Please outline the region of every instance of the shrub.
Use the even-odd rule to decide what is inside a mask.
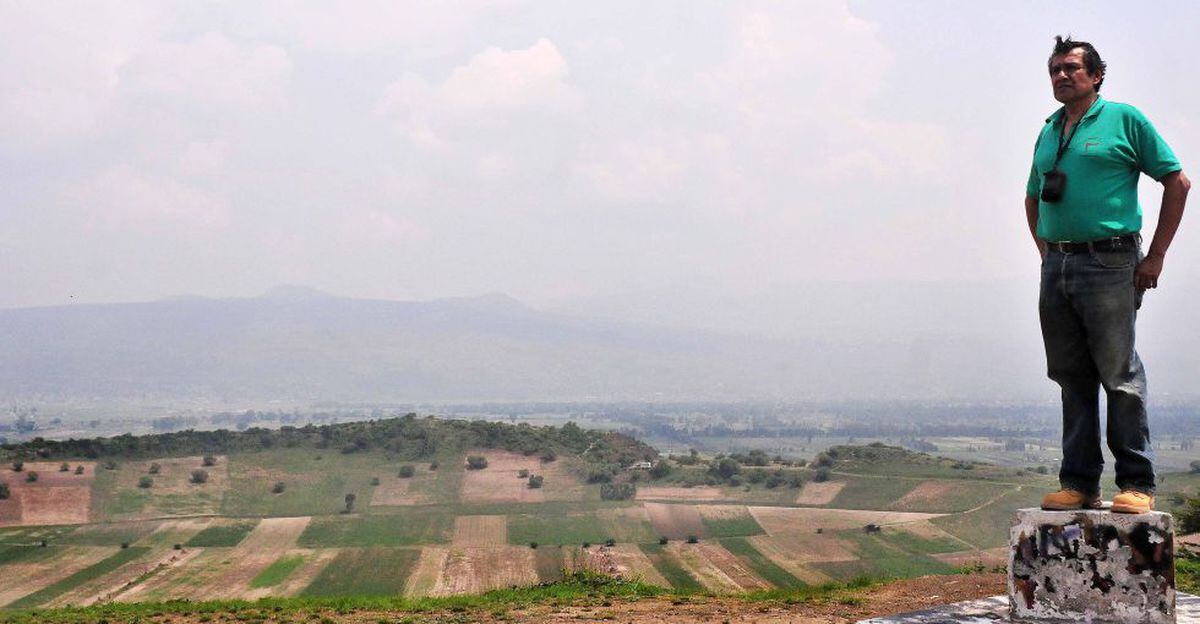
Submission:
[[[274,484],[271,490],[273,494],[280,494],[284,492],[286,488],[285,482],[279,481]]]
[[[139,478],[138,487],[140,488],[147,489],[152,487],[153,483],[153,479],[149,476],[143,476]]]
[[[543,463],[549,463],[554,461],[558,458],[554,450],[549,450],[542,453],[539,460]]]
[[[724,479],[728,479],[741,471],[741,466],[737,461],[731,458],[724,458],[710,465],[708,472],[711,475]]]
[[[128,549],[130,545],[131,544],[127,541],[120,543],[120,548],[123,549]]]
[[[614,538],[610,538],[605,541],[605,546],[610,547],[610,548],[615,546],[616,542]]]
[[[1176,518],[1179,524],[1178,532],[1185,534],[1200,532],[1200,497],[1193,497],[1187,499],[1184,507],[1175,513]]]
[[[161,472],[161,468],[160,464],[156,463],[151,463],[148,468],[148,474],[155,475],[159,474]]]
[[[634,498],[636,494],[636,486],[631,483],[605,483],[600,485],[600,492],[602,500],[630,500]]]
[[[173,550],[182,550],[183,546],[181,543],[177,543],[173,544]]]
[[[202,459],[202,466],[206,467],[210,467],[216,465],[216,458],[211,455],[205,455]]]
[[[817,470],[813,477],[813,481],[818,483],[825,482],[829,480],[831,475],[831,471],[826,467],[822,467]]]
[[[39,476],[36,471],[29,471],[26,475],[26,481],[31,483],[37,481]]]
[[[488,462],[485,457],[476,455],[467,456],[467,468],[473,470],[479,470],[487,468]]]
[[[68,472],[70,471],[70,467],[68,463],[64,462],[60,465],[59,470],[61,472]]]
[[[664,536],[660,536],[658,542],[660,545],[664,545],[668,544],[669,540],[668,538]]]
[[[399,468],[398,476],[401,478],[412,478],[415,474],[415,467],[411,465],[404,465]]]
[[[345,494],[344,500],[345,506],[344,513],[349,513],[353,510],[356,499],[356,494],[352,493]]]
[[[197,469],[192,471],[190,481],[195,484],[202,484],[206,483],[208,479],[208,475],[207,471],[201,469]]]
[[[9,487],[6,483],[0,482],[0,500],[5,500],[9,498],[11,494],[9,488]]]
[[[372,477],[370,480],[370,485],[375,486],[381,485],[380,484],[380,479],[377,477]]]
[[[103,469],[110,470],[116,470],[118,466],[117,462],[112,460],[108,460],[102,463]]]
[[[829,467],[833,465],[834,461],[832,454],[822,452],[818,454],[814,460],[813,465],[817,467]]]
[[[80,465],[78,465],[75,469],[74,473],[77,475],[83,475],[85,471],[84,466]]]
[[[538,547],[538,542],[534,541],[533,541],[529,543],[529,547],[532,549],[537,549]]]
[[[697,536],[693,535],[688,535],[687,540],[686,540],[688,544],[697,544],[699,540]]]
[[[529,470],[527,469],[522,469],[518,471],[518,477],[521,478],[525,478],[529,477]]]
[[[11,462],[11,467],[14,472],[19,472],[23,471],[24,466],[24,462],[19,460]]]
[[[543,483],[543,476],[539,475],[533,475],[528,478],[528,487],[532,489],[537,489],[542,487]]]
[[[650,469],[649,474],[652,479],[659,479],[668,476],[672,469],[666,460],[660,460]]]
[[[429,470],[431,471],[435,471],[438,469],[439,465],[438,461],[434,461],[429,464]]]

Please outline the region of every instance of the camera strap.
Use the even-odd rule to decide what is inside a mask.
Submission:
[[[1072,126],[1070,134],[1065,136],[1065,142],[1064,140],[1066,119],[1066,113],[1064,109],[1063,118],[1063,126],[1060,130],[1059,141],[1059,146],[1057,151],[1053,169],[1056,170],[1057,166],[1083,121],[1082,117]]]

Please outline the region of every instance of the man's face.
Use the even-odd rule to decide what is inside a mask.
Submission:
[[[1088,97],[1095,91],[1095,86],[1101,79],[1100,75],[1089,75],[1085,66],[1082,48],[1076,48],[1065,54],[1053,56],[1050,61],[1049,68],[1050,78],[1055,99],[1064,103]]]

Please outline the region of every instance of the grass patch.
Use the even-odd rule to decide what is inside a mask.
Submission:
[[[75,545],[100,546],[118,546],[122,544],[131,544],[151,533],[159,526],[159,522],[134,522],[130,523],[103,524],[82,526],[73,532],[61,538],[59,543]]]
[[[837,475],[833,479],[847,483],[832,501],[824,506],[832,508],[875,510],[889,509],[892,504],[916,487],[922,481],[914,479],[851,476]]]
[[[49,543],[54,543],[75,531],[77,526],[58,526],[18,527],[14,528],[0,529],[0,545],[39,545],[41,540],[45,540]]]
[[[664,546],[656,543],[640,544],[639,546],[662,576],[670,583],[675,590],[681,593],[695,593],[704,591],[703,585],[689,573]]]
[[[1189,557],[1178,557],[1176,560],[1176,586],[1178,590],[1190,593],[1200,593],[1200,559]]]
[[[279,584],[285,580],[303,563],[304,559],[303,555],[284,555],[275,561],[256,576],[250,583],[251,588],[261,588],[272,587]]]
[[[737,516],[721,518],[702,517],[703,521],[711,536],[719,538],[761,535],[766,533],[749,512],[745,511]]]
[[[276,517],[332,514],[344,508],[344,496],[349,493],[357,494],[356,510],[368,510],[376,486],[371,486],[371,478],[394,475],[399,462],[388,462],[381,453],[366,453],[343,454],[331,449],[319,450],[296,448],[237,454],[228,456],[229,488],[219,506],[223,515]],[[276,482],[284,482],[285,490],[277,495],[270,490]]]
[[[343,551],[329,563],[303,592],[302,596],[392,596],[402,593],[405,584],[420,555],[420,550],[376,547],[362,549],[351,549]]]
[[[0,545],[0,565],[36,561],[48,558],[53,554],[62,550],[55,547],[47,547],[20,545]]]
[[[1026,487],[1005,494],[980,509],[967,513],[949,515],[931,519],[932,524],[980,549],[1006,546],[1009,541],[1009,530],[1013,523],[1016,509],[1039,506],[1044,492],[1036,488]]]
[[[806,586],[803,582],[759,552],[747,539],[739,537],[719,539],[721,545],[749,566],[756,574],[776,587],[782,589],[792,589]]]
[[[111,556],[60,581],[23,597],[7,606],[15,609],[32,607],[54,599],[83,584],[100,577],[133,560],[147,553],[150,549],[142,547],[130,547],[119,551]]]
[[[207,527],[188,540],[186,545],[192,547],[233,547],[242,542],[245,538],[257,525],[258,521],[239,521],[233,523]]]
[[[447,543],[453,528],[453,516],[444,512],[415,508],[402,513],[362,516],[327,516],[314,518],[297,540],[300,547],[358,547],[381,546],[413,546],[427,544]]]
[[[905,578],[933,574],[946,574],[954,571],[953,567],[929,556],[921,551],[937,547],[941,544],[933,540],[921,540],[910,534],[902,535],[867,534],[857,530],[846,530],[837,533],[839,538],[853,545],[860,559],[852,561],[813,563],[814,567],[839,580],[846,581],[862,577],[877,578]],[[909,544],[908,536],[914,537],[914,544]]]
[[[518,508],[509,512],[508,529],[508,542],[515,545],[525,545],[534,541],[546,545],[578,545],[585,542],[598,543],[611,539],[621,542],[648,542],[656,540],[658,536],[645,518],[627,514],[628,505],[621,507],[600,507],[589,509],[584,505],[574,503],[562,505],[543,505],[541,509]]]

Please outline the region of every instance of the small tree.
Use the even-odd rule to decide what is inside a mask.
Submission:
[[[274,484],[271,491],[275,494],[280,494],[284,492],[286,487],[285,483],[281,481]]]
[[[699,540],[697,536],[693,535],[688,535],[686,540],[688,544],[697,544]]]
[[[520,469],[518,472],[518,477],[523,479],[529,477],[529,470],[527,469]]]
[[[356,501],[356,495],[353,493],[347,493],[344,498],[345,508],[343,513],[351,513],[353,509],[354,505]]]
[[[480,470],[488,467],[488,460],[483,456],[473,455],[467,457],[467,468],[473,470]]]
[[[531,541],[529,545],[531,549],[537,549],[538,547],[538,542],[534,541]]]
[[[415,467],[411,465],[404,465],[399,468],[398,476],[401,478],[412,478],[415,474]]]
[[[208,479],[208,475],[207,471],[201,469],[197,469],[192,471],[191,476],[191,482],[195,484],[202,484],[206,483]]]
[[[26,473],[26,482],[37,482],[39,474],[35,471],[30,471]]]
[[[160,473],[161,469],[160,464],[156,463],[151,463],[148,468],[148,474],[152,475],[156,475]]]
[[[554,450],[547,450],[541,454],[540,459],[541,463],[549,463],[554,461],[558,458]]]
[[[1200,460],[1194,460],[1189,463],[1190,472],[1194,474],[1200,473]]]
[[[436,461],[434,461],[429,464],[429,470],[431,471],[435,471],[438,469],[439,463]]]
[[[211,455],[205,455],[202,459],[202,466],[207,467],[215,466],[216,462],[216,458]]]
[[[83,475],[85,471],[84,466],[81,465],[77,465],[74,472],[77,475]]]
[[[649,472],[650,477],[654,479],[659,479],[667,476],[671,473],[671,468],[669,464],[666,460],[660,460],[652,466]]]
[[[153,484],[153,479],[149,476],[143,476],[139,478],[138,487],[145,489],[151,488]]]
[[[14,472],[19,472],[23,471],[24,467],[24,462],[20,460],[16,460],[11,463],[11,467]]]
[[[9,498],[11,494],[10,493],[9,487],[6,483],[0,482],[0,500],[5,500]]]
[[[375,486],[381,485],[380,484],[380,479],[377,477],[372,477],[370,480],[370,485]]]
[[[812,480],[818,483],[826,482],[830,479],[831,471],[826,467],[820,467],[815,473]]]
[[[661,545],[665,545],[668,544],[669,540],[666,536],[660,536],[658,543]]]
[[[68,463],[64,462],[60,465],[59,470],[61,472],[68,472],[70,471],[70,467]]]
[[[539,475],[534,475],[529,477],[528,482],[528,487],[532,489],[538,489],[542,487],[543,483],[543,476]]]

